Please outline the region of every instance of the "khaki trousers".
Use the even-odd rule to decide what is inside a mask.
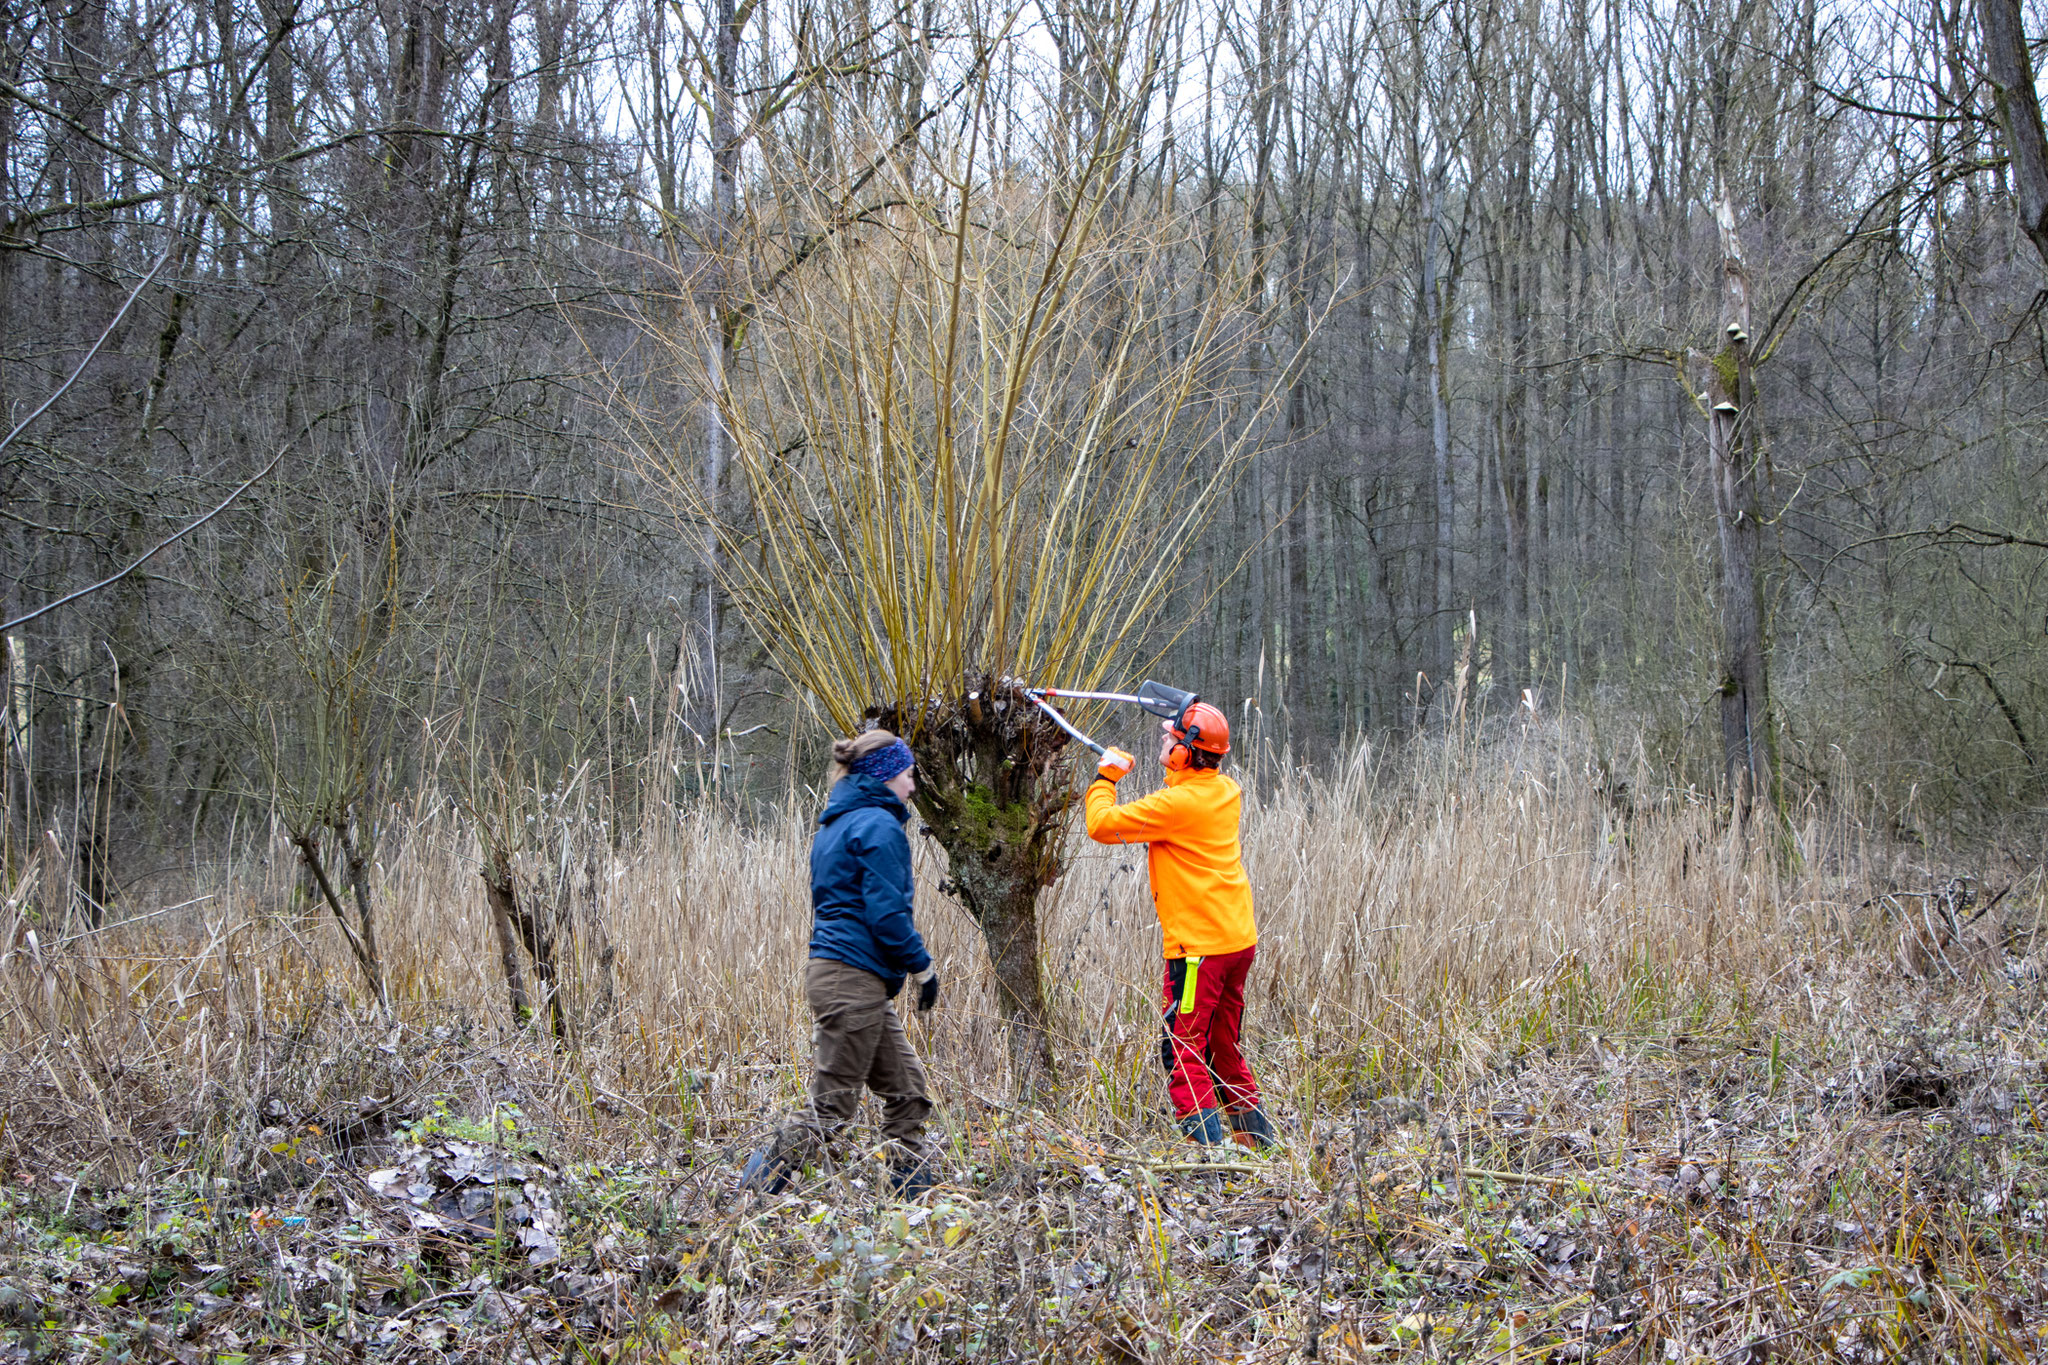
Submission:
[[[879,977],[870,972],[827,958],[811,958],[806,973],[807,998],[814,1018],[814,1066],[808,1111],[779,1135],[780,1156],[792,1165],[829,1150],[835,1140],[857,1111],[863,1088],[874,1090],[882,1105],[882,1133],[898,1150],[897,1161],[921,1157],[924,1124],[931,1111],[926,1075]]]

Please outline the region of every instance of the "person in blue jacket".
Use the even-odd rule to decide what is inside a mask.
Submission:
[[[748,1161],[741,1188],[779,1192],[808,1158],[827,1152],[858,1108],[863,1088],[874,1090],[883,1107],[883,1134],[891,1146],[892,1185],[904,1195],[920,1193],[932,1183],[923,1152],[924,1124],[931,1110],[926,1075],[891,1002],[908,978],[915,983],[918,1011],[933,1009],[940,989],[937,973],[914,921],[910,849],[904,827],[914,783],[912,753],[903,740],[878,728],[833,745],[832,786],[810,854],[814,924],[806,976],[807,999],[814,1018],[814,1070],[806,1109]]]

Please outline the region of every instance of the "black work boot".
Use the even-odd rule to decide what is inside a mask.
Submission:
[[[1248,1110],[1227,1114],[1232,1140],[1242,1146],[1260,1151],[1268,1151],[1278,1146],[1278,1139],[1274,1129],[1261,1106],[1255,1106]]]
[[[1220,1146],[1229,1141],[1225,1134],[1220,1109],[1206,1108],[1181,1117],[1179,1123],[1182,1130],[1189,1140],[1204,1146]]]
[[[906,1200],[914,1199],[936,1186],[938,1179],[929,1163],[923,1157],[900,1157],[891,1163],[889,1179],[891,1194]]]

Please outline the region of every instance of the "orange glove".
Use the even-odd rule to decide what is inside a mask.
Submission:
[[[1115,747],[1110,747],[1103,753],[1098,766],[1098,776],[1114,783],[1130,773],[1135,762],[1133,754]]]

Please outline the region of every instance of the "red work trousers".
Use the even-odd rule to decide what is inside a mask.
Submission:
[[[1227,1113],[1241,1113],[1260,1105],[1260,1096],[1255,1078],[1240,1049],[1245,983],[1256,953],[1255,945],[1230,954],[1172,959],[1166,962],[1161,1060],[1168,1074],[1169,1089],[1177,1116],[1185,1117],[1203,1109],[1220,1108]]]

